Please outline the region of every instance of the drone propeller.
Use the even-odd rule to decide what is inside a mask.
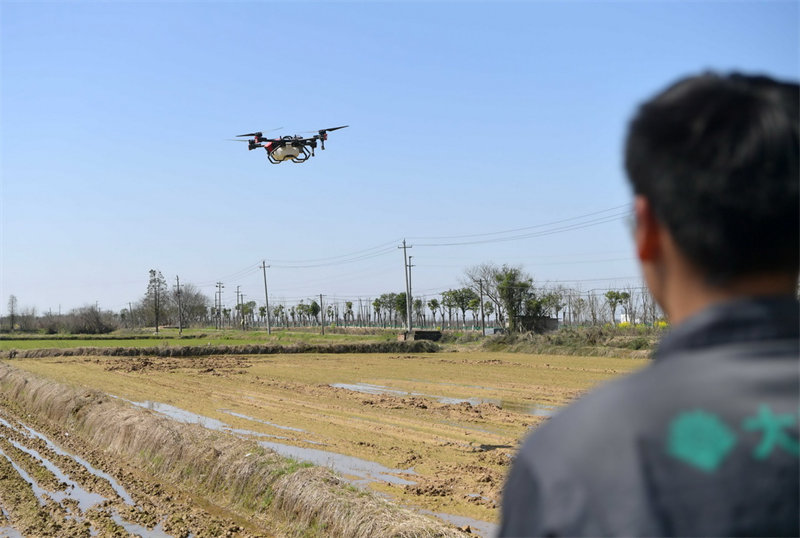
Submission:
[[[256,132],[243,134],[241,135],[235,135],[238,137],[254,137],[258,138],[262,137],[264,133],[267,133],[284,129],[284,127],[281,127],[277,128],[271,129],[261,132],[262,131]]]
[[[321,149],[324,150],[325,148],[325,142],[328,137],[328,132],[348,127],[348,125],[344,125],[346,126],[341,126],[319,130],[315,138],[319,138],[321,141]]]
[[[302,133],[316,133],[319,135],[326,132],[333,131],[344,128],[345,128],[350,126],[346,125],[344,126],[340,126],[332,128],[320,129],[318,130],[302,131]]]

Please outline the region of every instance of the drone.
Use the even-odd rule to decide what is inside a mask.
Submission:
[[[348,125],[318,130],[313,137],[305,137],[298,135],[289,135],[276,138],[264,138],[262,131],[238,135],[236,137],[253,137],[248,140],[233,139],[236,141],[248,143],[248,150],[259,148],[264,148],[270,163],[277,164],[286,161],[291,161],[295,163],[302,163],[314,156],[318,140],[321,144],[321,149],[325,150],[325,143],[329,132],[348,127]]]

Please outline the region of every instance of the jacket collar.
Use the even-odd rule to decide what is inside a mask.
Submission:
[[[770,340],[795,339],[800,338],[800,304],[794,296],[757,297],[744,298],[715,304],[688,318],[664,337],[653,355],[656,360],[661,359],[676,352],[718,345],[742,343]]]

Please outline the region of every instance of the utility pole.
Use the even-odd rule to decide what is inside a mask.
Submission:
[[[404,268],[406,289],[407,307],[407,332],[411,332],[410,302],[411,296],[411,292],[409,278],[409,268],[407,252],[407,248],[412,248],[412,246],[406,244],[406,240],[404,238],[402,245],[397,248],[403,248],[404,256]]]
[[[408,256],[408,283],[407,306],[407,314],[409,322],[409,332],[413,326],[412,316],[413,310],[413,306],[411,292],[412,287],[411,283],[411,279],[412,267],[414,267],[411,262],[413,256]]]
[[[181,298],[181,294],[179,278],[176,274],[177,301],[178,305],[179,323],[179,336],[182,336],[182,321]]]
[[[155,286],[155,331],[157,335],[159,331],[159,325],[160,295],[159,288],[160,284],[157,278]]]
[[[224,286],[222,282],[217,282],[216,284],[218,289],[217,293],[218,297],[217,316],[217,328],[220,329],[222,328],[222,311],[221,313],[222,307],[222,290]]]
[[[239,294],[240,286],[236,286],[236,300],[237,322],[239,321],[238,316],[241,316],[241,309],[239,299]]]
[[[325,313],[323,305],[323,299],[322,301],[323,295],[319,294],[320,301],[319,305],[320,309],[321,325],[321,334],[323,335],[325,334],[324,330],[325,324]]]
[[[480,297],[480,308],[481,322],[482,336],[486,337],[485,326],[484,305],[483,296],[483,292],[482,279],[479,279]]]
[[[268,296],[267,281],[266,272],[266,268],[271,266],[266,266],[265,261],[266,260],[262,260],[262,268],[263,272],[265,293],[266,311],[266,317],[267,323],[268,335],[271,335],[270,308],[269,305]]]

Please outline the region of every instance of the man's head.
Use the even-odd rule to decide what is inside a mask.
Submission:
[[[800,208],[798,167],[800,144],[800,92],[797,84],[778,82],[766,77],[735,74],[726,76],[709,73],[681,80],[642,105],[631,123],[626,148],[626,168],[636,196],[637,220],[649,219],[667,235],[667,250],[674,249],[709,287],[721,288],[756,277],[781,274],[796,280],[800,261]],[[647,267],[648,263],[658,264],[664,245],[648,245],[640,233],[636,242],[649,281],[663,277],[663,267]]]

